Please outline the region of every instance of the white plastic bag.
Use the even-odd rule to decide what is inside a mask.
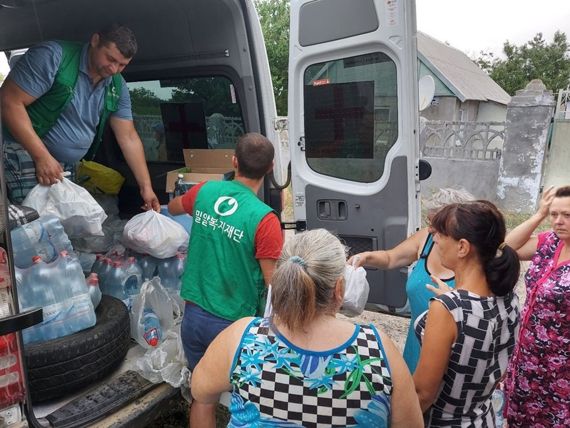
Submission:
[[[161,344],[156,348],[147,350],[144,355],[137,359],[134,364],[134,369],[147,379],[154,383],[166,382],[172,386],[178,388],[187,383],[190,373],[188,368],[181,341],[180,334],[180,324],[176,324],[171,330],[166,331],[166,336]]]
[[[369,285],[366,276],[366,270],[362,267],[355,268],[351,265],[347,265],[345,268],[345,288],[344,301],[342,306],[340,312],[347,316],[351,317],[360,315],[363,311],[369,295]]]
[[[49,186],[37,185],[29,192],[22,204],[35,209],[40,215],[53,214],[59,218],[68,236],[103,235],[102,229],[102,225],[107,217],[106,213],[90,194],[87,190],[64,177],[60,182]]]
[[[175,256],[179,247],[187,247],[189,236],[184,227],[175,221],[153,210],[150,210],[133,217],[125,226],[122,238],[123,245],[141,254],[149,254],[157,258],[162,259]]]
[[[166,289],[161,285],[159,276],[152,279],[142,284],[140,294],[133,296],[130,323],[131,321],[131,337],[137,341],[140,345],[147,349],[153,348],[144,338],[145,331],[144,322],[144,310],[147,308],[151,309],[158,318],[160,322],[160,337],[163,339],[159,341],[159,346],[167,336],[167,332],[179,319],[181,315],[178,305],[169,295]]]

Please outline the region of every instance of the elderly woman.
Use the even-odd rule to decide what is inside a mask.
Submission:
[[[405,267],[417,261],[408,278],[406,285],[406,290],[410,306],[411,318],[403,356],[410,371],[414,373],[419,358],[420,350],[419,343],[415,335],[413,327],[415,321],[419,315],[427,310],[429,300],[434,294],[425,288],[425,284],[434,284],[431,278],[432,275],[442,280],[451,287],[455,287],[454,273],[442,265],[438,254],[433,251],[433,237],[427,227],[420,230],[412,235],[393,249],[382,251],[363,252],[352,257],[349,261],[357,266],[366,266],[384,269],[393,269]],[[449,188],[444,188],[435,193],[424,205],[428,209],[427,216],[429,221],[438,209],[449,204],[465,202],[474,200],[473,196],[464,190],[460,190]]]
[[[510,364],[505,385],[507,403],[506,414],[509,427],[535,426],[540,427],[570,427],[570,185],[556,189],[550,187],[543,195],[537,213],[509,233],[506,241],[516,249],[521,260],[531,260],[525,279],[527,294],[519,338],[513,359]],[[548,215],[553,229],[533,236],[532,234]]]
[[[518,299],[513,290],[518,278],[520,267],[516,252],[504,243],[506,229],[502,215],[493,204],[487,201],[478,201],[462,204],[452,204],[443,208],[433,217],[431,227],[434,233],[435,248],[443,266],[455,272],[456,289],[452,291],[442,280],[436,280],[438,288],[428,285],[438,296],[431,299],[428,311],[420,316],[416,323],[416,334],[421,340],[421,353],[414,379],[421,407],[426,414],[426,425],[437,427],[458,427],[495,426],[495,416],[491,401],[492,394],[499,380],[506,371],[508,361],[514,348],[519,322]]]
[[[296,235],[285,244],[272,281],[273,316],[269,318],[244,318],[231,325],[214,340],[193,372],[191,390],[195,402],[215,403],[223,391],[232,391],[230,427],[260,426],[299,427],[331,426],[336,427],[422,427],[422,419],[410,374],[392,342],[373,326],[356,325],[335,316],[343,301],[344,291],[345,248],[336,237],[322,228]],[[194,420],[191,412],[191,426],[214,427],[214,421]]]

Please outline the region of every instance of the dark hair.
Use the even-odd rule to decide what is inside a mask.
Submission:
[[[506,228],[503,216],[494,204],[488,201],[479,200],[473,202],[448,205],[442,208],[436,213],[431,222],[431,228],[438,233],[456,240],[465,239],[474,247],[485,272],[486,279],[492,292],[498,296],[504,296],[513,290],[518,280],[520,269],[520,264],[516,251],[505,244]]]
[[[555,193],[555,197],[570,197],[570,186],[564,186],[558,188]]]
[[[274,316],[291,330],[301,330],[308,326],[316,317],[324,313],[334,313],[339,302],[335,302],[335,287],[339,278],[343,277],[346,263],[346,249],[336,236],[324,229],[316,229],[295,235],[286,241],[271,282],[272,286],[271,300],[273,308]]]
[[[116,23],[114,23],[105,27],[97,33],[100,39],[100,43],[106,45],[113,42],[122,55],[126,58],[132,58],[136,54],[138,47],[134,33],[130,28]]]
[[[238,140],[236,145],[235,154],[238,164],[238,170],[240,174],[247,178],[254,179],[259,179],[269,172],[272,166],[274,155],[274,148],[271,142],[263,135],[256,133],[248,133],[241,136]]]

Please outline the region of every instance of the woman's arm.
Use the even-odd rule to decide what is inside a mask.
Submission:
[[[383,332],[379,332],[384,350],[385,350],[390,368],[393,385],[390,413],[390,426],[393,428],[423,428],[423,420],[417,396],[414,391],[414,384],[409,371],[401,355],[391,340]]]
[[[355,267],[364,266],[374,267],[382,269],[391,269],[404,267],[409,265],[417,260],[420,252],[428,236],[428,229],[424,228],[415,233],[394,248],[387,250],[371,251],[360,253],[351,257],[347,263],[351,264],[355,263]]]
[[[431,301],[427,317],[424,338],[422,342],[420,357],[416,370],[413,377],[417,394],[422,412],[424,412],[435,402],[444,374],[447,369],[451,352],[451,348],[457,337],[457,328],[452,316],[440,301]]]
[[[192,373],[191,380],[191,393],[194,400],[200,403],[209,404],[216,403],[219,399],[221,393],[231,389],[230,380],[230,371],[232,362],[238,345],[245,329],[253,318],[249,317],[240,319],[232,324],[220,333],[209,346]]]
[[[537,237],[532,235],[536,229],[549,214],[549,209],[556,191],[555,187],[551,186],[542,195],[537,212],[528,219],[516,227],[506,235],[505,241],[509,246],[516,250],[518,255],[521,260],[530,260],[536,249],[538,240]]]

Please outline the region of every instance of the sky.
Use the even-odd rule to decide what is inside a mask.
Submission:
[[[500,56],[505,40],[520,46],[531,39],[540,31],[547,42],[551,42],[555,31],[560,30],[570,38],[570,0],[416,0],[417,28],[421,31],[464,52],[472,58],[477,58],[481,50],[490,51]]]
[[[437,39],[461,50],[471,57],[476,58],[482,50],[492,52],[496,55],[501,55],[503,43],[507,40],[517,45],[521,45],[534,37],[538,32],[542,32],[545,39],[550,42],[556,30],[562,30],[570,39],[570,0],[416,0],[417,22],[418,29]],[[7,68],[4,56],[0,54],[0,73],[7,75]]]

